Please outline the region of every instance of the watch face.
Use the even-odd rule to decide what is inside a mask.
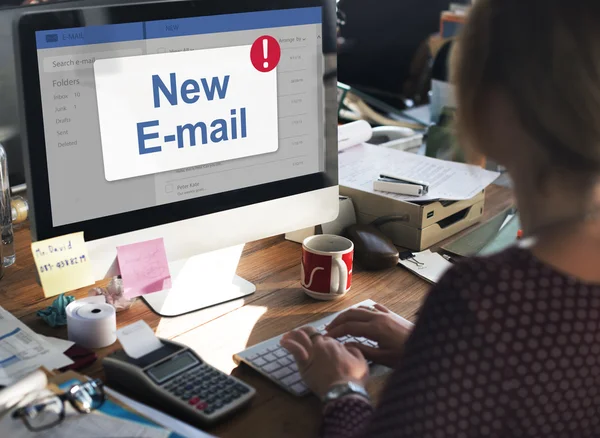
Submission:
[[[353,382],[348,382],[336,385],[332,387],[326,395],[325,398],[326,401],[331,401],[339,398],[345,395],[350,394],[358,394],[368,398],[368,394],[366,390],[361,386]]]
[[[331,393],[332,397],[337,398],[343,395],[348,392],[350,388],[348,384],[340,384],[342,385],[337,385],[333,388],[332,389]]]

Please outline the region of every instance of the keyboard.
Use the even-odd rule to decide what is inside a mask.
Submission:
[[[244,363],[268,378],[287,391],[296,396],[304,396],[310,392],[302,380],[293,356],[279,344],[283,334],[260,343],[234,355],[235,364]],[[302,326],[311,326],[321,333],[325,334],[325,327],[339,315],[349,309],[364,306],[371,306],[377,303],[371,300],[366,300],[355,305],[326,317]],[[343,343],[356,342],[373,347],[377,347],[377,343],[362,337],[345,336],[337,340]],[[407,326],[413,325],[405,319]]]

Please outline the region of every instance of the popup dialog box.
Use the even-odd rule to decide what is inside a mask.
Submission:
[[[274,152],[278,149],[277,69],[271,64],[267,70],[263,65],[255,68],[251,53],[251,45],[181,52],[96,60],[94,70],[105,176],[106,180],[113,181],[200,165]]]

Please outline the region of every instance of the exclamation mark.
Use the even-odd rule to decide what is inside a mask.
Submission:
[[[263,64],[263,66],[266,70],[269,66],[268,59],[268,41],[266,38],[262,40],[263,46],[263,56],[265,60]]]

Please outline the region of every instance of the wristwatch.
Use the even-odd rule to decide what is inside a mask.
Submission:
[[[352,394],[360,396],[364,398],[370,402],[370,398],[368,393],[364,387],[354,382],[351,381],[343,383],[334,385],[327,391],[322,400],[324,404],[338,399],[344,396]]]

